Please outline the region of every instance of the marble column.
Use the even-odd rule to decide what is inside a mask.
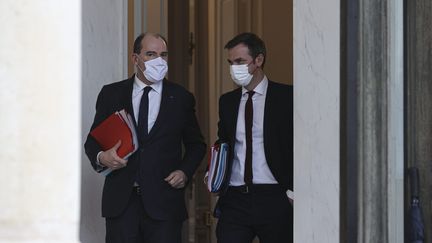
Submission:
[[[82,100],[81,111],[82,116],[81,123],[81,145],[83,144],[89,131],[95,115],[95,106],[97,97],[103,85],[128,78],[128,61],[131,57],[128,53],[128,44],[133,45],[134,35],[132,35],[132,40],[128,40],[127,30],[128,32],[128,1],[106,0],[92,0],[90,1],[82,1],[82,47],[80,51],[82,55],[82,93],[80,99]],[[104,181],[104,177],[93,170],[87,157],[82,150],[81,160],[82,166],[81,175],[81,206],[80,229],[80,241],[83,243],[92,243],[103,242],[105,237],[105,221],[101,214],[101,199]]]
[[[1,0],[0,5],[0,109],[1,113],[0,126],[0,161],[1,165],[0,176],[0,242],[60,242],[71,243],[78,242],[80,190],[80,151],[81,143],[80,132],[81,36],[81,1],[77,0],[66,1],[48,0],[43,1],[21,0]]]
[[[339,148],[340,118],[340,1],[336,0],[323,1],[319,0],[306,1],[302,0],[293,0],[294,24],[294,154],[294,242],[321,243],[332,243],[339,242],[340,188],[339,172],[340,168]]]

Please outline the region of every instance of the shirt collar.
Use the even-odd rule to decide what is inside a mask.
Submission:
[[[263,79],[260,82],[254,89],[253,91],[257,94],[261,95],[265,95],[267,90],[268,84],[268,78],[264,75]],[[248,91],[245,87],[242,87],[242,95],[245,95]]]
[[[162,89],[162,85],[163,81],[151,84],[152,85],[148,85],[146,84],[137,77],[137,75],[135,75],[134,78],[133,90],[138,93],[146,87],[149,86],[155,91],[159,94],[161,94]]]

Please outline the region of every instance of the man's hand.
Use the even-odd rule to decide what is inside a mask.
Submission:
[[[107,167],[113,169],[111,170],[116,170],[125,167],[127,164],[127,160],[125,160],[121,158],[117,155],[117,150],[120,146],[121,145],[121,141],[119,140],[112,148],[106,151],[101,152],[99,159],[100,163]]]
[[[187,177],[183,171],[179,170],[174,170],[176,171],[171,172],[169,176],[164,179],[167,183],[168,183],[174,188],[178,189],[183,188],[186,184],[188,178]]]

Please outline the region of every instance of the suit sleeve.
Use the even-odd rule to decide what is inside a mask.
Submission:
[[[103,87],[98,96],[96,104],[96,111],[93,123],[91,127],[90,131],[92,130],[105,119],[107,118],[109,113],[108,109],[109,105],[106,93],[106,91],[105,87]],[[88,133],[86,141],[84,145],[85,151],[86,154],[90,161],[92,166],[95,170],[100,172],[101,171],[97,169],[101,169],[97,166],[97,154],[102,150],[101,148],[93,137]]]
[[[286,151],[288,152],[288,163],[289,167],[288,170],[290,174],[289,176],[288,187],[289,190],[293,191],[293,165],[294,155],[293,151],[294,147],[294,137],[293,130],[294,132],[293,119],[293,90],[291,85],[286,92],[286,97],[288,97],[287,108],[287,113],[288,121],[286,121],[286,124],[290,124],[287,127],[286,141],[287,143]]]
[[[180,169],[184,172],[189,179],[191,178],[201,162],[206,152],[206,146],[199,126],[197,120],[195,113],[195,100],[192,94],[188,92],[185,110],[187,118],[187,121],[183,130],[182,134],[185,151],[182,164]]]

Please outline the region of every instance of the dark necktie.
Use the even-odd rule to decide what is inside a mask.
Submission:
[[[245,163],[244,180],[247,186],[252,184],[253,175],[252,172],[252,136],[253,114],[253,107],[252,96],[253,96],[255,92],[253,91],[249,91],[248,94],[248,98],[245,107],[245,127],[246,149]]]
[[[144,89],[143,94],[141,98],[139,109],[138,122],[138,136],[139,140],[144,141],[148,134],[148,119],[149,101],[148,94],[152,88],[150,86],[146,86]]]

